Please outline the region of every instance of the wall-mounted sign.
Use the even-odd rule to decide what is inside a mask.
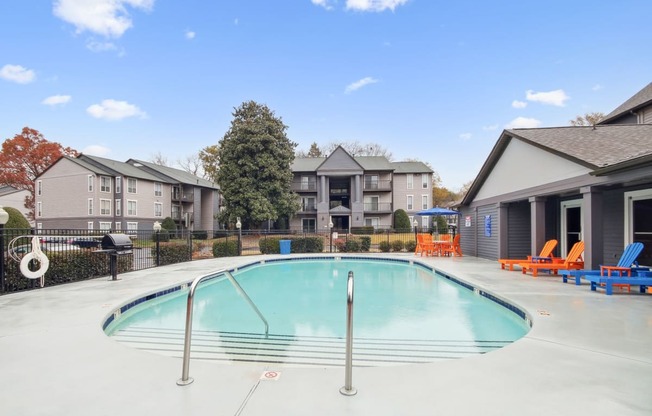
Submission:
[[[465,216],[465,227],[471,227],[471,216]]]
[[[484,220],[485,230],[485,236],[487,237],[491,237],[491,215],[486,215]]]

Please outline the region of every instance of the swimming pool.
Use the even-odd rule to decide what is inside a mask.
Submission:
[[[372,366],[427,362],[485,353],[507,345],[525,335],[529,329],[529,321],[523,311],[450,276],[437,275],[431,268],[412,261],[389,260],[362,258],[319,258],[258,262],[234,270],[233,275],[269,322],[269,336],[265,337],[263,323],[227,279],[218,276],[202,284],[196,293],[193,326],[192,358],[223,361],[279,363],[293,365],[342,365],[345,333],[346,284],[348,272],[353,270],[355,278],[354,334],[354,366]],[[141,349],[173,356],[181,356],[187,294],[186,285],[164,291],[170,293],[151,294],[122,307],[106,320],[105,332],[118,341]]]

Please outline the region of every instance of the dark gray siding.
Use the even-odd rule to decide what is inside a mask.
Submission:
[[[560,202],[559,198],[550,198],[546,201],[545,216],[546,216],[545,223],[545,240],[555,239],[560,241]],[[562,257],[560,250],[560,244],[558,244],[553,252],[553,256]]]
[[[497,205],[493,204],[491,205],[478,207],[476,224],[477,240],[477,257],[485,258],[491,260],[498,260],[498,244],[499,238],[498,210]],[[491,221],[491,235],[489,236],[485,235],[485,218],[490,215]]]
[[[476,249],[476,225],[475,210],[467,207],[462,207],[460,211],[461,212],[458,230],[460,234],[460,244],[464,255],[473,256],[477,256]],[[466,217],[471,216],[471,226],[467,227],[466,224]]]
[[[507,254],[508,258],[526,258],[530,253],[531,230],[530,203],[526,201],[509,204],[507,213],[508,219],[507,246],[508,253]]]

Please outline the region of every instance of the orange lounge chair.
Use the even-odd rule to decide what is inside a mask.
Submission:
[[[582,255],[584,251],[584,241],[578,241],[573,246],[565,259],[552,258],[548,261],[523,263],[518,264],[522,267],[522,273],[524,274],[531,269],[533,277],[537,277],[538,273],[538,270],[549,270],[556,275],[559,269],[560,270],[583,269],[584,263],[582,259]]]
[[[514,265],[518,265],[521,263],[530,263],[534,262],[533,258],[530,254],[526,259],[500,259],[497,261],[501,264],[501,269],[505,269],[507,265],[512,272]],[[542,249],[540,253],[537,257],[540,258],[552,258],[552,253],[558,243],[558,241],[554,239],[547,241]]]
[[[441,254],[444,255],[458,256],[462,257],[462,252],[460,244],[460,234],[457,234],[453,239],[452,243],[447,244],[443,244],[440,249]]]

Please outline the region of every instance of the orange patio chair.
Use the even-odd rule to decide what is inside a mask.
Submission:
[[[521,266],[523,275],[529,270],[531,270],[533,277],[537,277],[539,270],[549,270],[556,275],[559,270],[583,269],[584,263],[582,256],[584,249],[584,241],[578,241],[573,246],[565,259],[551,258],[551,261],[533,262],[518,264]]]
[[[456,234],[451,243],[447,244],[443,244],[440,249],[442,255],[462,256],[462,252],[460,244],[460,234]]]
[[[419,233],[417,236],[417,245],[415,249],[415,255],[419,254],[423,257],[424,252],[428,255],[432,255],[435,248],[432,238],[432,235],[423,233]]]
[[[500,259],[497,261],[501,264],[501,269],[505,269],[507,265],[510,271],[514,271],[514,265],[518,265],[522,263],[533,263],[533,256],[529,255],[526,259]],[[547,241],[539,254],[536,258],[552,258],[552,253],[558,243],[558,241],[554,239]]]

